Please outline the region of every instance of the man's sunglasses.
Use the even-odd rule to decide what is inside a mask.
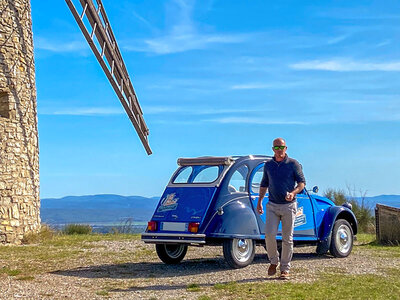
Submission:
[[[273,146],[273,149],[276,150],[283,150],[287,147],[285,146]]]

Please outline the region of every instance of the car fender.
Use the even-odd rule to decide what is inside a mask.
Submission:
[[[319,229],[319,241],[317,247],[317,254],[323,254],[327,253],[330,247],[333,227],[336,220],[339,219],[343,219],[347,220],[350,224],[352,228],[354,236],[356,235],[358,230],[358,226],[356,218],[353,212],[349,209],[345,207],[341,206],[331,206],[325,214],[322,222]]]
[[[234,199],[226,203],[215,212],[210,222],[205,231],[208,237],[235,238],[260,238],[260,234],[256,217],[250,203],[245,203],[249,201],[238,199]]]

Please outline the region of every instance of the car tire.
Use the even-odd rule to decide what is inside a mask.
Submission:
[[[227,262],[231,267],[236,269],[245,267],[252,263],[255,255],[255,241],[251,239],[238,239],[230,239],[224,240],[223,245],[223,251],[224,257]]]
[[[335,221],[332,233],[330,249],[330,253],[335,257],[342,258],[347,257],[351,253],[354,239],[353,232],[352,228],[348,221],[343,219],[339,219]]]
[[[187,245],[177,244],[156,244],[155,246],[158,257],[165,263],[168,264],[177,264],[182,261],[185,256],[186,255],[188,246]]]

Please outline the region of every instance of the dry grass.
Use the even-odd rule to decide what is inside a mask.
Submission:
[[[400,295],[400,247],[387,247],[375,244],[373,235],[359,235],[353,252],[347,259],[337,259],[327,256],[320,257],[315,255],[313,248],[298,248],[295,252],[292,271],[295,276],[287,283],[265,276],[267,265],[264,247],[258,247],[255,262],[247,268],[236,270],[230,269],[222,258],[220,247],[191,248],[183,262],[176,266],[168,266],[161,263],[157,257],[153,245],[147,245],[138,240],[138,235],[119,234],[99,235],[66,235],[54,234],[47,238],[31,239],[40,242],[19,246],[8,246],[0,247],[0,293],[9,298],[16,294],[31,299],[51,298],[63,294],[70,298],[81,299],[101,299],[105,298],[136,299],[140,298],[151,299],[248,299],[281,298],[314,299],[375,298],[393,299],[393,295]]]
[[[42,243],[46,241],[50,240],[58,233],[46,225],[42,225],[41,228],[40,232],[36,233],[29,233],[24,236],[22,240],[22,244],[33,244]]]

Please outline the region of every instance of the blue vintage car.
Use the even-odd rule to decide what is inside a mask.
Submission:
[[[235,268],[245,267],[253,261],[256,245],[265,245],[265,214],[260,216],[256,210],[260,184],[263,174],[264,163],[273,157],[256,155],[246,156],[181,158],[178,161],[179,167],[171,178],[158,204],[146,230],[142,235],[142,240],[147,243],[154,243],[159,257],[164,263],[171,264],[178,263],[184,258],[188,246],[222,245],[224,256],[229,265]],[[357,233],[357,221],[349,205],[337,206],[330,200],[305,190],[297,196],[298,206],[294,231],[294,246],[307,245],[316,245],[316,251],[320,254],[325,254],[329,251],[334,257],[345,257],[349,255],[352,249],[354,238]],[[281,237],[279,228],[277,239],[279,245]],[[268,193],[264,201],[264,206],[268,200]]]

